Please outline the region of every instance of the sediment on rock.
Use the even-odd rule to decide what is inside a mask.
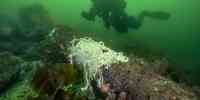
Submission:
[[[120,95],[124,94],[126,99],[125,100],[198,100],[198,95],[195,94],[191,89],[192,88],[184,87],[181,85],[176,83],[171,80],[164,77],[159,74],[147,69],[145,65],[137,61],[131,61],[131,62],[124,64],[117,64],[113,65],[110,69],[104,71],[104,75],[105,83],[107,83],[111,84],[110,88],[111,88],[109,92],[106,100],[115,100],[117,97],[119,100],[123,100],[125,99],[119,99]],[[134,60],[136,58],[134,58],[130,60]],[[145,63],[145,59],[143,62]],[[149,66],[147,67],[151,67],[153,66]]]

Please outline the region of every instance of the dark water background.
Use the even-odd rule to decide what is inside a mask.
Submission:
[[[139,30],[132,30],[128,33],[121,34],[116,32],[113,30],[106,30],[103,26],[101,20],[99,19],[95,22],[89,22],[80,16],[81,11],[86,10],[90,7],[90,0],[0,0],[0,13],[8,13],[9,16],[16,17],[17,12],[19,8],[25,5],[33,3],[38,2],[44,5],[49,11],[51,15],[57,23],[60,23],[68,25],[83,32],[93,32],[97,33],[96,36],[102,40],[110,43],[116,47],[122,48],[129,49],[128,51],[134,50],[135,45],[139,45],[141,44],[145,47],[154,51],[161,52],[168,57],[171,62],[178,64],[177,69],[184,72],[187,76],[186,78],[192,82],[200,84],[200,49],[200,10],[200,0],[126,0],[128,5],[126,10],[129,14],[137,16],[140,12],[144,10],[159,11],[164,11],[168,12],[173,16],[167,21],[162,21],[154,20],[146,18],[142,26]]]

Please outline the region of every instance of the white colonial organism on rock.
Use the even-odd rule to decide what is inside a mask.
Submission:
[[[102,73],[101,71],[102,67],[107,68],[111,65],[117,63],[121,63],[128,62],[128,57],[124,56],[121,52],[116,52],[113,50],[105,46],[103,42],[98,42],[90,38],[86,37],[85,38],[75,39],[74,38],[71,42],[71,47],[69,48],[70,54],[73,58],[74,62],[75,62],[83,67],[84,73],[85,87],[81,88],[84,90],[88,89],[88,88],[90,85],[90,81],[94,79],[98,81],[98,85],[102,84],[103,80]]]

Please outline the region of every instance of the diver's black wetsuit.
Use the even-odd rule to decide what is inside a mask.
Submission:
[[[93,5],[91,7],[89,12],[82,12],[82,16],[88,20],[93,21],[94,21],[96,16],[101,17],[104,23],[104,26],[109,29],[112,26],[116,31],[121,32],[128,32],[128,28],[130,27],[134,28],[138,28],[140,24],[137,21],[133,16],[128,16],[126,12],[125,13],[126,3],[124,0],[91,0]]]
[[[89,12],[82,11],[82,16],[88,20],[93,21],[95,21],[95,17],[97,16],[103,20],[104,24],[104,25],[108,30],[111,26],[112,27],[117,31],[123,33],[128,32],[129,27],[130,28],[134,29],[138,29],[141,25],[144,19],[144,17],[149,17],[155,19],[167,20],[170,16],[170,14],[165,12],[159,11],[154,12],[150,11],[143,11],[139,14],[138,18],[133,17],[135,16],[130,16],[126,13],[125,8],[126,8],[126,4],[125,0],[91,0],[92,2],[92,6],[89,11]]]

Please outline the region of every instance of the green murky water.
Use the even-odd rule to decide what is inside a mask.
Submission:
[[[107,30],[103,25],[100,19],[94,22],[90,22],[84,19],[80,15],[81,11],[88,10],[91,4],[90,0],[0,0],[0,13],[8,13],[10,16],[17,17],[16,15],[19,8],[25,5],[34,3],[38,2],[44,5],[49,11],[56,23],[61,24],[65,24],[70,26],[80,31],[85,32],[97,33],[96,36],[102,40],[110,43],[116,47],[119,46],[120,50],[121,48],[128,48],[130,52],[136,44],[141,44],[149,48],[153,51],[161,52],[169,58],[169,60],[177,64],[180,71],[187,73],[187,77],[192,83],[196,83],[200,84],[200,80],[198,76],[200,75],[200,61],[199,63],[200,55],[200,20],[200,11],[199,13],[200,5],[199,7],[200,1],[198,0],[145,0],[127,0],[127,12],[131,15],[137,16],[140,12],[144,10],[159,11],[165,11],[171,13],[171,18],[167,21],[163,21],[153,20],[149,18],[146,18],[142,26],[139,30],[131,30],[127,33],[120,34],[112,30]]]

